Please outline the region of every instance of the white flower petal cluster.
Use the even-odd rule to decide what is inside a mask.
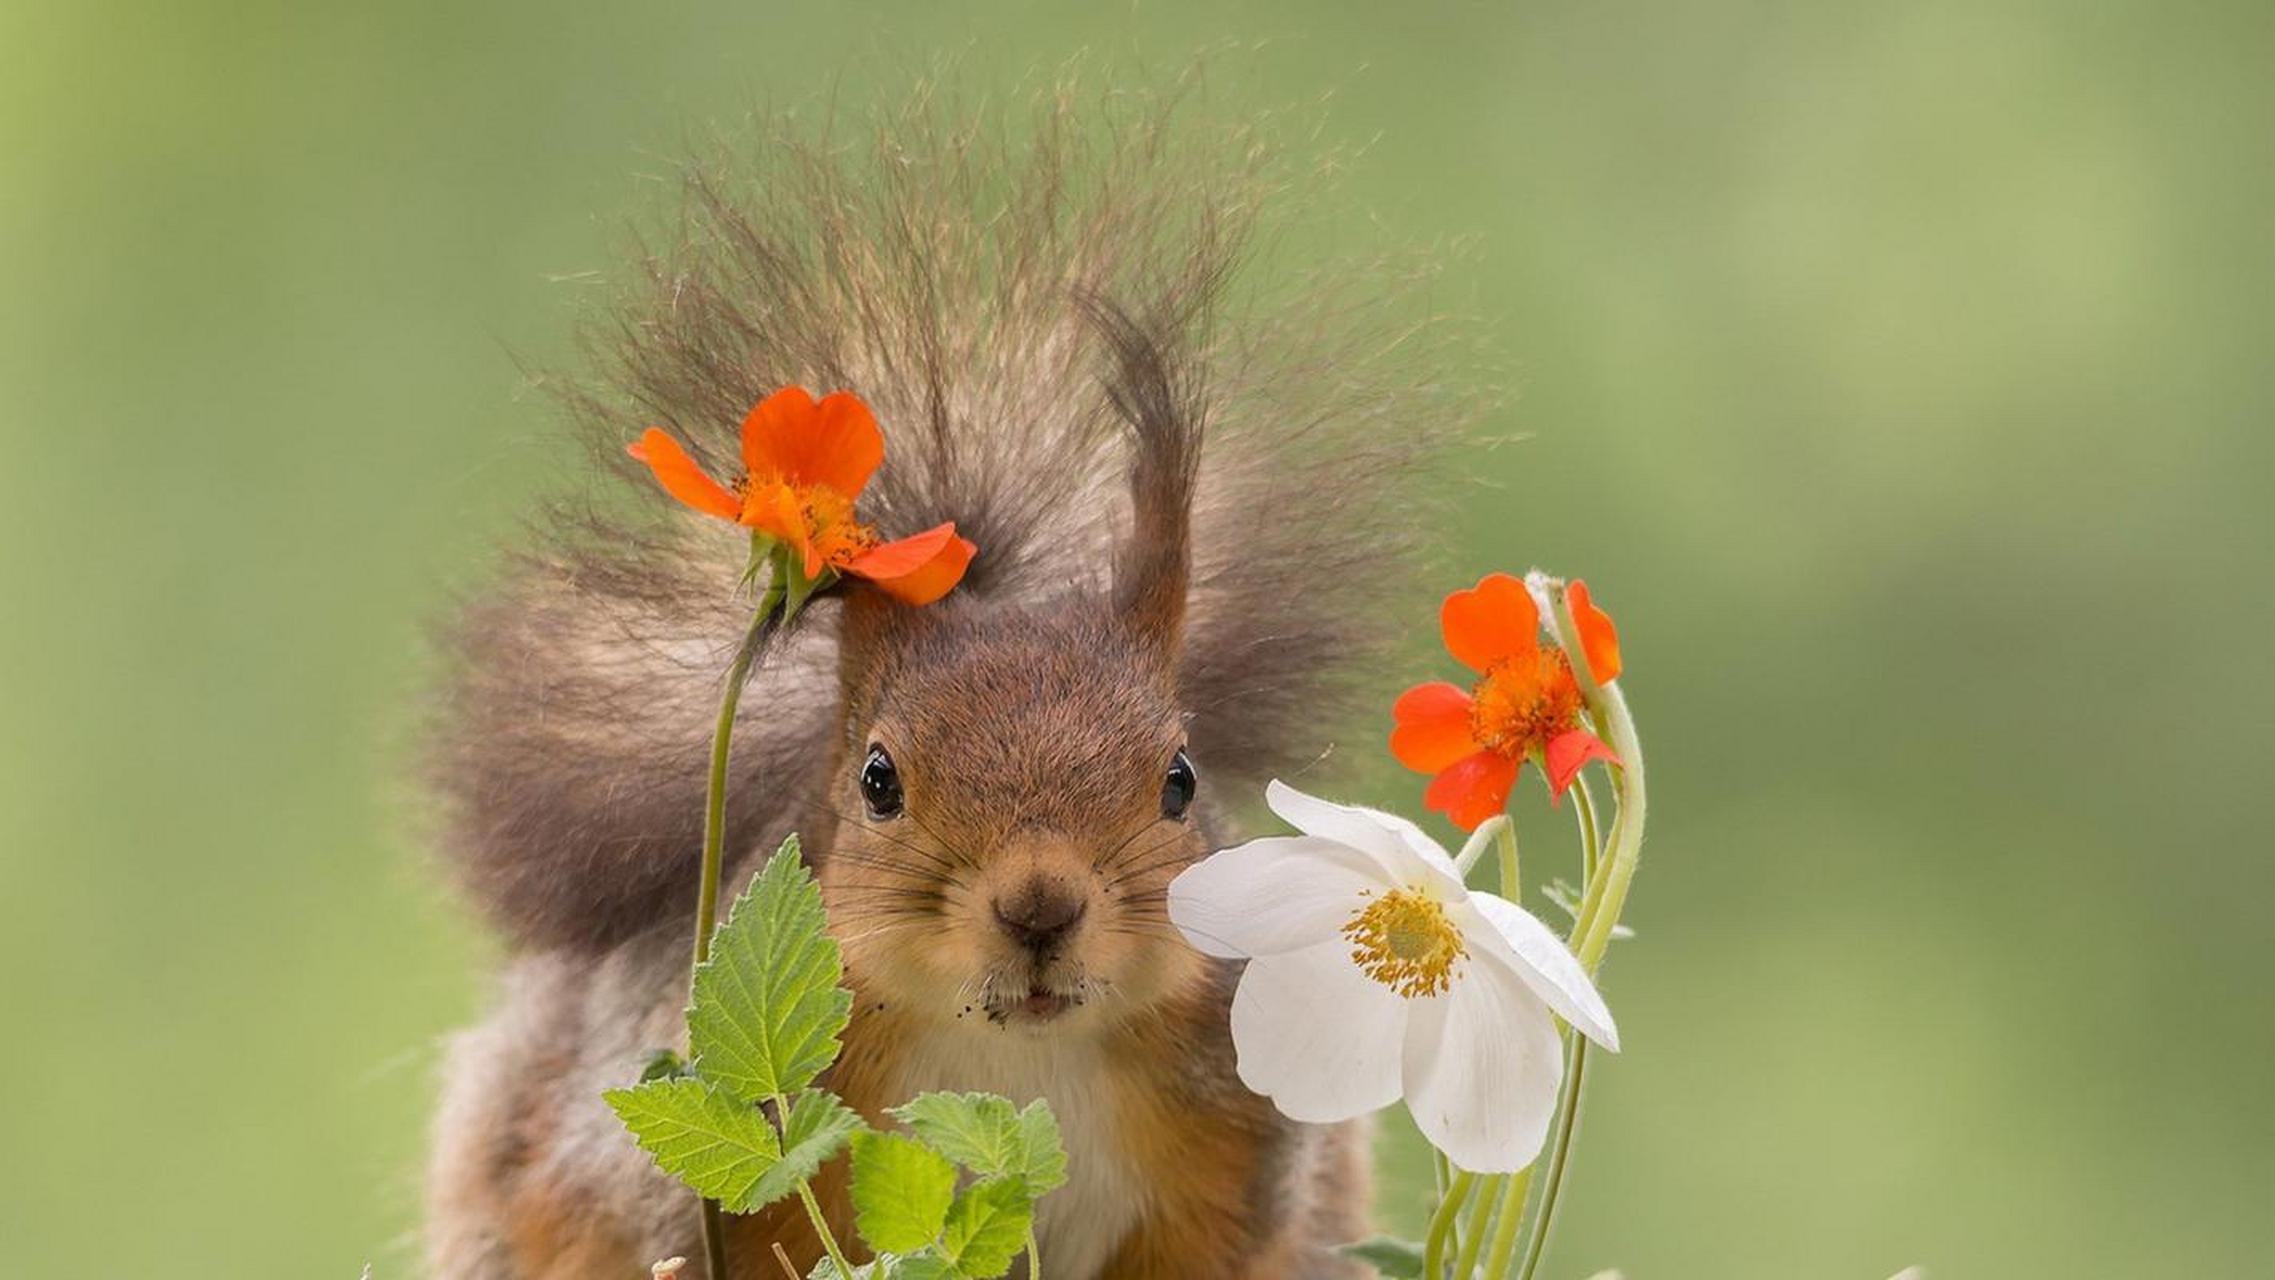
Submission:
[[[1415,825],[1394,815],[1323,801],[1276,781],[1266,791],[1270,807],[1303,835],[1263,838],[1211,855],[1179,875],[1169,888],[1170,917],[1194,946],[1209,955],[1249,960],[1230,1011],[1240,1078],[1293,1119],[1310,1122],[1344,1121],[1404,1098],[1422,1132],[1460,1168],[1482,1173],[1514,1171],[1530,1163],[1546,1137],[1563,1069],[1556,1015],[1607,1049],[1619,1047],[1613,1019],[1580,963],[1548,927],[1506,898],[1467,889],[1449,854]]]

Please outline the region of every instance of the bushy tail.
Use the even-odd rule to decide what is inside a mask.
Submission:
[[[896,533],[951,519],[983,550],[961,590],[983,597],[1033,598],[1112,574],[1115,546],[1148,555],[1142,511],[1132,511],[1128,433],[1156,409],[1131,396],[1165,395],[1206,418],[1199,457],[1158,454],[1156,484],[1190,488],[1191,533],[1183,599],[1137,604],[1183,609],[1183,670],[1194,752],[1232,784],[1304,765],[1351,727],[1349,696],[1380,674],[1387,636],[1418,617],[1413,559],[1427,541],[1438,445],[1465,428],[1472,405],[1441,374],[1452,336],[1414,314],[1408,275],[1381,263],[1297,272],[1277,288],[1235,282],[1259,207],[1282,186],[1248,133],[1209,135],[1160,103],[1105,100],[1080,109],[1059,93],[1022,122],[946,107],[928,95],[880,118],[862,146],[777,122],[684,173],[684,205],[588,337],[598,376],[565,389],[571,416],[611,484],[556,507],[507,577],[456,623],[433,760],[449,819],[445,843],[477,900],[521,946],[601,946],[680,914],[692,899],[707,744],[723,669],[750,607],[732,595],[742,541],[672,506],[621,450],[645,426],[665,426],[722,474],[733,472],[736,427],[751,404],[784,384],[853,389],[871,404],[887,436],[887,461],[863,499],[864,518]],[[836,710],[827,612],[766,660],[742,702],[729,821],[741,849],[763,847],[792,825]],[[1133,362],[1158,364],[1163,378],[1132,377]]]

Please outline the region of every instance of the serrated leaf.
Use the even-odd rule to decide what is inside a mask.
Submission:
[[[983,1177],[1008,1176],[1023,1179],[1032,1195],[1039,1196],[1065,1183],[1066,1164],[1057,1123],[1046,1102],[1037,1099],[1022,1111],[1015,1111],[1008,1099],[993,1094],[938,1092],[924,1094],[893,1110],[927,1145]]]
[[[826,932],[827,921],[818,887],[801,863],[795,835],[772,856],[713,937],[711,958],[696,971],[688,1020],[697,1073],[751,1103],[795,1093],[807,1087],[839,1053],[838,1037],[849,1020],[851,993],[839,986],[843,972],[839,946]]]
[[[1004,1274],[1021,1249],[1033,1222],[1033,1197],[1024,1182],[1015,1177],[996,1177],[977,1181],[957,1196],[950,1209],[942,1237],[941,1251],[961,1275],[987,1280]]]
[[[783,1159],[779,1137],[760,1111],[699,1080],[671,1077],[604,1093],[605,1100],[659,1167],[705,1197],[717,1200],[730,1212],[751,1212],[765,1203],[753,1194]]]
[[[1054,1114],[1046,1102],[1037,1098],[1019,1113],[1020,1165],[1013,1172],[1025,1180],[1032,1195],[1038,1198],[1063,1185],[1067,1178],[1067,1165],[1059,1127]]]
[[[853,1280],[960,1280],[957,1269],[934,1251],[927,1251],[909,1256],[898,1256],[888,1253],[878,1255],[873,1262],[853,1265]],[[840,1274],[833,1260],[825,1256],[817,1261],[807,1280],[840,1280]]]
[[[759,1205],[770,1204],[793,1193],[799,1183],[811,1179],[825,1162],[842,1150],[848,1138],[865,1127],[859,1116],[834,1095],[811,1089],[791,1100],[782,1131],[783,1153],[779,1162],[766,1172],[750,1196]]]
[[[851,1195],[859,1233],[873,1250],[907,1254],[932,1244],[943,1230],[954,1195],[957,1171],[950,1161],[915,1140],[901,1135],[866,1132],[853,1136]]]
[[[1378,1234],[1364,1241],[1339,1246],[1339,1253],[1364,1261],[1389,1280],[1416,1280],[1423,1275],[1426,1262],[1424,1247],[1419,1243]]]

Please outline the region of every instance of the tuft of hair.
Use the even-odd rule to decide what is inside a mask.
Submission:
[[[751,607],[734,589],[747,544],[738,531],[676,507],[622,451],[643,427],[662,425],[719,475],[735,473],[738,426],[751,404],[785,384],[855,391],[871,405],[887,437],[886,461],[862,499],[862,517],[891,536],[950,519],[981,548],[960,594],[1023,605],[1105,587],[1147,627],[1175,636],[1192,749],[1220,794],[1310,765],[1352,725],[1353,695],[1379,691],[1390,639],[1427,615],[1414,587],[1435,519],[1442,445],[1466,431],[1481,403],[1446,373],[1469,356],[1458,334],[1417,306],[1427,265],[1339,262],[1258,273],[1257,213],[1296,186],[1254,126],[1218,131],[1188,123],[1192,95],[1084,97],[1062,86],[1017,111],[963,108],[930,87],[852,130],[772,115],[683,168],[677,213],[639,238],[636,269],[585,330],[592,375],[556,385],[596,465],[596,482],[550,505],[503,579],[466,607],[451,629],[431,769],[446,806],[445,846],[473,897],[521,947],[599,947],[681,915],[692,899],[709,736],[724,670]],[[758,664],[737,725],[729,806],[730,859],[770,846],[809,811],[837,706],[832,628],[798,627]]]

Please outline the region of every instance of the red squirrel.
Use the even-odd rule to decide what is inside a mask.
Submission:
[[[685,171],[683,207],[587,335],[599,371],[565,396],[611,495],[556,505],[506,573],[453,624],[431,755],[451,869],[504,944],[489,1016],[450,1042],[428,1186],[428,1265],[443,1280],[626,1280],[672,1254],[704,1276],[693,1198],[649,1163],[601,1100],[661,1048],[681,1046],[709,733],[724,671],[752,604],[735,590],[744,541],[677,510],[622,455],[622,443],[659,424],[712,460],[733,458],[735,423],[775,388],[852,389],[873,407],[888,444],[863,517],[899,530],[950,520],[981,549],[958,591],[919,610],[857,586],[816,602],[755,668],[736,725],[727,806],[730,893],[794,830],[819,880],[856,1000],[842,1055],[826,1082],[870,1121],[925,1089],[983,1090],[1050,1102],[1064,1133],[1071,1180],[1040,1206],[1040,1251],[1051,1280],[1285,1280],[1366,1275],[1334,1248],[1367,1234],[1368,1147],[1362,1127],[1296,1124],[1239,1083],[1226,1020],[1237,967],[1192,951],[1165,916],[1165,886],[1182,867],[1224,845],[1270,775],[1299,773],[1327,753],[1409,608],[1440,450],[1471,406],[1437,367],[1427,325],[1392,328],[1393,273],[1339,267],[1300,287],[1233,293],[1257,209],[1276,184],[1240,139],[1227,152],[1161,109],[1053,101],[1016,129],[954,114],[921,95],[856,148],[784,129]],[[777,1276],[776,1241],[804,1272],[820,1251],[802,1215],[773,1211],[728,1220],[736,1276]],[[841,1160],[816,1185],[837,1232],[851,1226]]]

